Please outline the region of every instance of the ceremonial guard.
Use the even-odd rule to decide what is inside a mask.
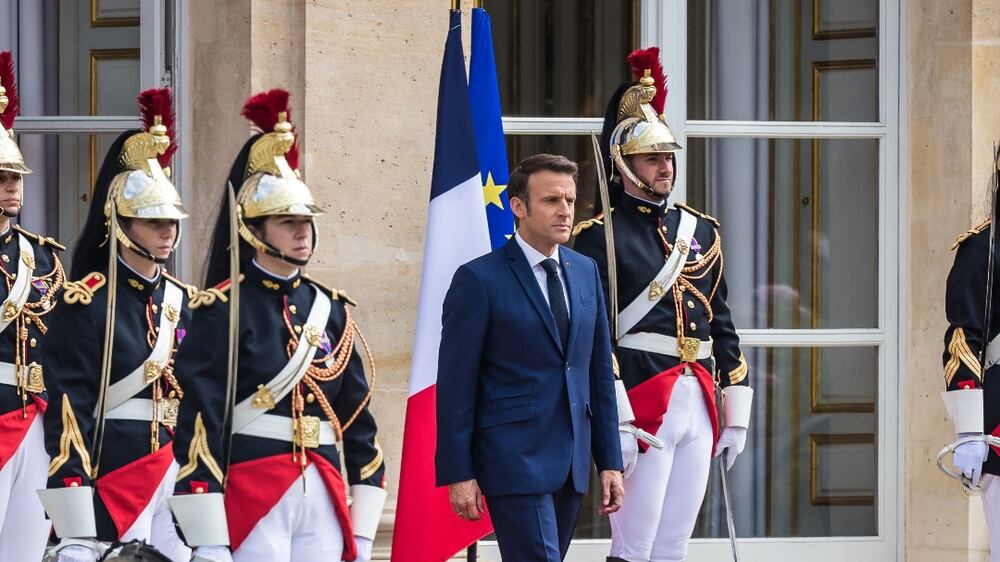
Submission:
[[[199,560],[228,560],[230,549],[237,562],[370,560],[372,543],[385,499],[383,454],[376,440],[376,423],[369,409],[371,395],[362,360],[363,353],[375,378],[371,352],[351,314],[355,303],[341,291],[326,287],[301,272],[312,256],[317,242],[315,218],[320,212],[308,187],[298,178],[296,137],[289,119],[288,92],[276,88],[249,98],[241,113],[253,123],[255,134],[245,143],[232,167],[215,231],[206,280],[210,288],[192,301],[193,315],[189,341],[178,355],[177,370],[187,391],[175,440],[181,469],[172,506],[182,533]],[[349,508],[340,463],[341,450],[353,500]]]
[[[21,212],[23,197],[23,176],[31,174],[14,139],[13,124],[20,108],[14,76],[14,62],[9,52],[0,52],[0,268],[4,281],[0,286],[0,429],[0,560],[38,560],[42,556],[51,527],[35,494],[36,490],[45,486],[45,474],[49,459],[44,446],[42,419],[47,400],[40,355],[47,330],[48,314],[54,310],[64,282],[64,271],[54,251],[65,249],[51,239],[32,234],[12,222]]]
[[[990,562],[1000,562],[1000,484],[996,481],[1000,473],[1000,458],[997,446],[988,446],[983,435],[1000,436],[1000,387],[995,379],[1000,358],[1000,322],[993,318],[997,308],[995,249],[994,231],[989,220],[962,234],[951,247],[956,252],[953,265],[947,279],[945,302],[946,316],[949,326],[945,333],[943,361],[946,390],[942,395],[959,440],[950,446],[954,452],[952,462],[961,472],[967,487],[971,492],[981,493],[990,542]]]
[[[629,61],[637,82],[620,86],[607,108],[602,144],[604,161],[612,167],[608,198],[614,207],[574,228],[576,250],[597,260],[608,299],[618,370],[619,419],[625,468],[626,501],[619,512],[611,515],[612,543],[610,561],[647,562],[683,561],[704,495],[712,456],[724,452],[729,467],[745,445],[753,391],[748,386],[747,369],[727,303],[719,223],[714,218],[681,204],[667,205],[676,169],[675,152],[681,149],[662,115],[667,93],[657,47],[631,53]],[[613,265],[618,274],[609,277],[607,239],[613,238]],[[720,433],[715,387],[721,387],[723,419]]]
[[[187,216],[177,191],[168,178],[170,158],[176,149],[171,93],[166,89],[151,89],[139,94],[143,129],[122,133],[111,146],[95,182],[89,214],[72,257],[72,281],[66,283],[62,303],[50,322],[49,337],[60,344],[48,346],[43,360],[51,401],[45,415],[46,444],[50,457],[48,488],[38,493],[60,540],[49,556],[60,561],[94,561],[109,543],[144,539],[174,561],[188,560],[189,551],[177,535],[166,498],[172,494],[176,472],[171,437],[183,391],[174,375],[173,356],[184,335],[189,315],[186,301],[198,291],[166,273],[164,266],[180,239],[180,221]]]

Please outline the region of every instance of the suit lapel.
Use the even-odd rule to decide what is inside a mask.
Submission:
[[[516,277],[529,298],[530,301],[544,322],[550,335],[557,346],[561,349],[561,343],[557,331],[554,318],[550,308],[541,292],[539,285],[528,263],[527,259],[514,238],[510,238],[505,247],[510,266]]]
[[[578,273],[579,265],[567,252],[560,251],[560,256],[562,263],[563,276],[566,282],[566,289],[570,310],[570,324],[567,342],[567,346],[566,355],[572,347],[577,333],[581,320],[580,296],[584,281]]]

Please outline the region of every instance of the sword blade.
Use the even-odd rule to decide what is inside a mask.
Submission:
[[[719,458],[719,467],[726,514],[727,526],[734,562],[740,562],[740,559],[736,535],[732,504],[728,484],[728,477],[726,467],[727,464],[728,450],[724,450],[722,454]]]

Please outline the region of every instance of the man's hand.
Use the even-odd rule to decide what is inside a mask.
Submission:
[[[624,492],[621,472],[617,470],[602,470],[600,474],[603,492],[602,497],[602,506],[598,509],[598,513],[602,515],[608,515],[616,512],[622,507],[622,503]]]
[[[460,518],[470,521],[476,521],[481,519],[485,510],[482,493],[475,479],[465,481],[456,483],[449,485],[449,494],[450,502],[454,511]],[[619,479],[619,489],[621,489],[620,478]]]

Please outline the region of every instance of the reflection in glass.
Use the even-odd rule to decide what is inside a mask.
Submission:
[[[502,111],[505,116],[524,116],[601,117],[611,94],[621,83],[630,78],[625,59],[629,52],[638,47],[639,0],[485,0],[483,5],[491,15]]]
[[[740,537],[788,537],[873,536],[877,534],[877,483],[876,396],[877,348],[744,348],[751,373],[751,384],[755,390],[755,407],[747,446],[729,475],[737,529]],[[717,464],[713,464],[712,474],[694,537],[727,538],[725,515]]]
[[[689,137],[687,149],[687,197],[691,205],[719,218],[722,227],[725,268],[734,320],[738,328],[875,328],[878,324],[878,140],[703,139]]]
[[[688,115],[690,119],[737,120],[878,121],[878,0],[772,0],[768,2],[747,2],[740,0],[688,0]]]

